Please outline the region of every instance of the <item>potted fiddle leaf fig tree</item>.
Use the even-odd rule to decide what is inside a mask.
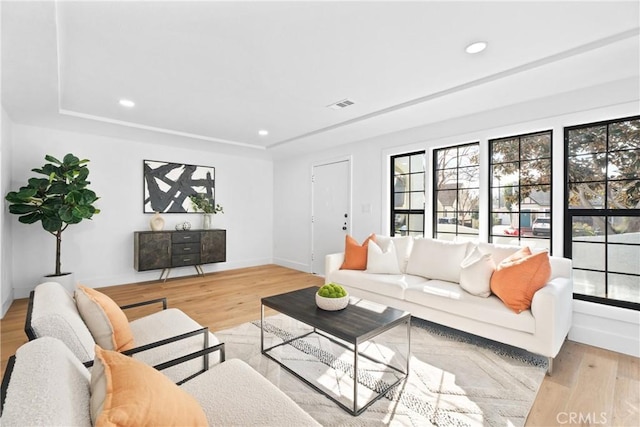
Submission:
[[[45,156],[47,163],[40,168],[31,169],[39,175],[28,179],[28,183],[17,191],[10,191],[5,198],[9,203],[9,212],[19,216],[18,220],[25,224],[32,224],[40,222],[43,229],[55,237],[56,241],[55,273],[44,277],[49,278],[67,276],[72,273],[62,273],[61,268],[61,248],[62,234],[69,226],[91,218],[100,212],[94,205],[98,198],[95,193],[86,187],[91,183],[87,180],[90,171],[86,165],[90,160],[81,160],[72,154],[67,154],[61,161],[50,155]]]

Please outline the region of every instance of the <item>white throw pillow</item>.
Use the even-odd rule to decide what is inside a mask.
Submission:
[[[461,287],[470,294],[486,298],[491,295],[490,280],[492,275],[496,268],[492,254],[488,253],[483,253],[476,245],[468,256],[461,262],[460,283]]]
[[[512,255],[522,248],[519,246],[492,243],[480,242],[478,245],[479,249],[484,253],[488,253],[492,254],[494,261],[497,266],[500,262]]]
[[[366,273],[389,274],[401,274],[398,264],[398,260],[395,246],[393,241],[388,242],[387,248],[383,251],[381,247],[374,241],[370,239],[367,254],[367,266]]]
[[[381,236],[376,235],[376,242],[384,252],[387,250],[390,242],[393,242],[396,250],[398,266],[402,274],[406,273],[407,264],[410,256],[413,245],[413,236],[399,236],[395,237]]]
[[[431,279],[435,279],[458,283],[460,279],[460,265],[465,257],[469,242],[458,243],[426,238],[423,239],[415,239],[407,267],[407,273],[420,276]]]

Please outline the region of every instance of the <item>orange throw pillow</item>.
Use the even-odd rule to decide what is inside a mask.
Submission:
[[[90,410],[93,423],[96,427],[101,426],[203,426],[209,425],[206,416],[198,401],[175,384],[159,371],[137,360],[113,351],[104,350],[97,345],[95,349],[96,356],[95,363],[91,373],[91,395]]]
[[[346,234],[345,243],[345,248],[344,261],[340,269],[359,270],[366,270],[367,264],[368,246],[369,240],[375,241],[375,234],[371,234],[361,245],[352,237]]]
[[[75,292],[76,305],[81,316],[98,345],[109,350],[124,351],[134,347],[134,338],[127,317],[117,304],[108,296],[94,289],[79,285]]]
[[[532,255],[529,248],[525,247],[501,262],[497,267],[491,278],[491,291],[495,294],[511,309],[517,313],[529,309],[535,292],[544,287],[551,277],[551,268],[548,253],[543,251]]]

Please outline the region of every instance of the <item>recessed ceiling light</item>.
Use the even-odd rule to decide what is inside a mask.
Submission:
[[[124,107],[131,108],[135,106],[135,103],[132,101],[128,99],[120,99],[119,102],[120,105]]]
[[[470,54],[475,54],[481,52],[486,49],[487,45],[487,42],[482,41],[478,41],[471,44],[466,47],[465,51]]]
[[[270,133],[269,132],[268,130],[261,129],[263,130],[259,130],[258,133],[261,136],[266,136]]]

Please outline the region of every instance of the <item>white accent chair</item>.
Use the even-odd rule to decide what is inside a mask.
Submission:
[[[91,426],[90,403],[92,389],[90,372],[64,343],[54,338],[45,337],[23,344],[10,359],[2,383],[2,394],[0,410],[0,426]],[[233,359],[217,365],[180,386],[185,391],[197,400],[204,412],[210,425],[285,426],[320,426],[317,422],[284,393],[244,362],[238,359]]]
[[[180,310],[175,308],[166,309],[166,298],[154,300],[123,306],[122,309],[137,307],[142,305],[162,303],[162,310],[133,321],[129,324],[134,337],[135,348],[123,352],[151,366],[155,366],[173,359],[219,344],[219,340],[211,333]],[[80,361],[89,365],[93,362],[95,355],[94,350],[96,343],[90,331],[77,308],[74,297],[61,285],[55,282],[47,282],[39,285],[31,292],[25,325],[25,332],[30,341],[42,337],[53,337],[63,342]],[[205,354],[200,360],[195,359],[183,364],[166,369],[164,373],[174,382],[180,382],[200,373],[221,360],[218,354],[213,355]]]

